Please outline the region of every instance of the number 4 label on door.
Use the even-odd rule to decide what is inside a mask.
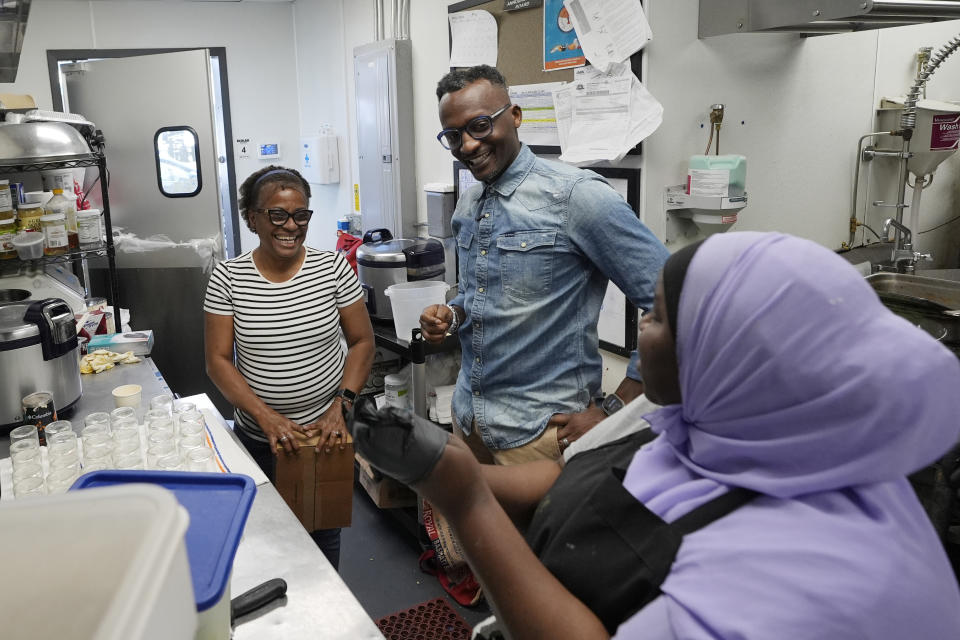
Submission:
[[[251,147],[249,138],[237,138],[236,141],[235,151],[237,159],[249,159],[251,156]]]

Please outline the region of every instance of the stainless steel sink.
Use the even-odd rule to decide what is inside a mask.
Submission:
[[[866,280],[877,293],[882,303],[892,311],[917,325],[960,355],[960,282],[899,273],[877,273],[866,277]]]

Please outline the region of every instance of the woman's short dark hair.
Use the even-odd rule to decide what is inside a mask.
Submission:
[[[436,92],[438,101],[446,94],[458,91],[479,80],[487,80],[493,85],[501,87],[506,91],[507,85],[504,76],[494,67],[486,65],[478,65],[472,67],[453,70],[444,75],[438,83]]]
[[[269,165],[253,173],[244,180],[239,189],[240,198],[238,204],[241,217],[250,225],[249,214],[249,209],[256,207],[263,187],[270,184],[277,184],[284,188],[290,187],[302,192],[308,200],[311,196],[311,190],[309,184],[297,170],[274,165]]]

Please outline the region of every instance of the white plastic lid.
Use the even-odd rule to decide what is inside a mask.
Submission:
[[[408,383],[406,376],[399,373],[394,374],[388,374],[384,376],[384,381],[385,385],[397,387],[405,387]]]
[[[17,221],[15,217],[0,217],[0,225],[8,225],[13,224]],[[13,213],[11,212],[2,212],[5,213]]]
[[[24,204],[44,204],[53,196],[53,192],[42,191],[24,192]]]
[[[424,186],[424,191],[428,192],[443,193],[452,193],[454,190],[454,185],[447,183],[425,183]]]
[[[77,218],[88,218],[99,217],[101,213],[99,209],[87,209],[76,212]]]
[[[66,218],[65,214],[61,213],[50,213],[40,217],[41,222],[53,222],[62,221]]]
[[[0,179],[0,185],[9,185],[9,180],[7,179]]]

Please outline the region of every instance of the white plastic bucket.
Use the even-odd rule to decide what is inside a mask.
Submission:
[[[396,334],[398,339],[409,342],[412,330],[420,326],[419,319],[424,309],[428,306],[445,303],[449,285],[441,281],[415,281],[391,285],[386,289],[385,293],[390,299]]]
[[[95,640],[193,640],[197,626],[197,612],[184,536],[190,519],[173,494],[156,486],[138,485],[101,488],[2,503],[0,507],[0,549],[4,550],[0,586],[0,616],[5,640],[35,640],[41,638],[81,638]]]

